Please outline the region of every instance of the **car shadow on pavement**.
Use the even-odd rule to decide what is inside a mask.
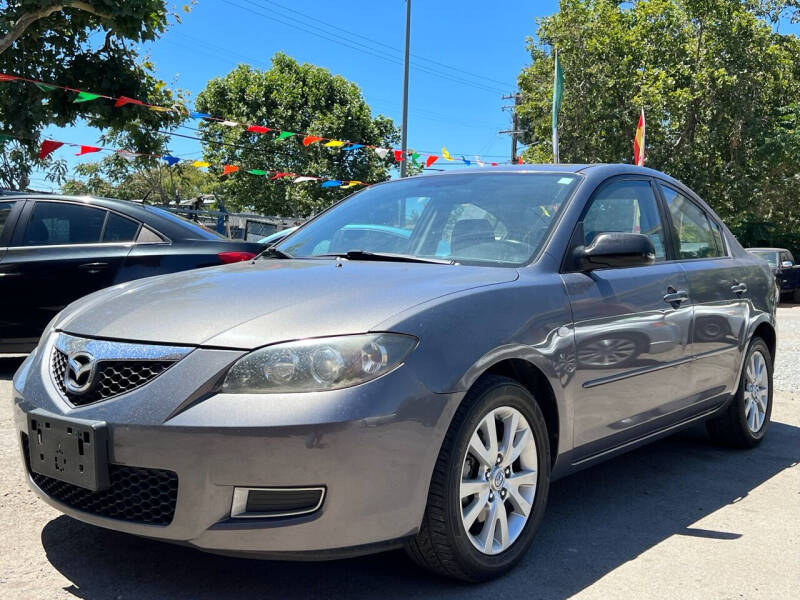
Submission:
[[[64,516],[49,521],[40,537],[50,563],[73,584],[65,590],[83,599],[118,598],[233,598],[254,597],[323,598],[403,598],[436,597],[485,598],[487,594],[559,599],[568,598],[672,535],[702,536],[733,544],[742,535],[736,531],[712,531],[693,526],[700,519],[747,496],[750,491],[800,460],[800,428],[774,421],[763,444],[750,452],[721,449],[713,446],[699,426],[552,484],[548,509],[534,545],[514,571],[496,581],[474,587],[459,584],[422,572],[399,551],[343,561],[311,563],[262,561],[209,555],[190,548],[153,541],[90,526]],[[358,527],[357,523],[343,523],[344,527]]]

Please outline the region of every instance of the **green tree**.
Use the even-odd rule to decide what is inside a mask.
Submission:
[[[196,106],[200,111],[247,123],[255,123],[294,132],[303,132],[335,139],[387,147],[397,143],[399,137],[391,119],[379,115],[374,118],[358,87],[340,76],[334,76],[328,70],[308,64],[301,64],[279,52],[272,58],[272,68],[263,72],[242,64],[225,76],[211,80],[198,96]],[[347,180],[370,182],[381,181],[388,177],[388,160],[381,159],[368,147],[350,151],[321,147],[319,143],[304,147],[297,138],[278,140],[278,135],[251,133],[240,127],[229,127],[219,123],[205,122],[201,125],[205,159],[213,164],[212,171],[219,176],[221,164],[238,165],[244,169],[267,169]],[[232,208],[257,210],[265,213],[304,216],[324,208],[353,191],[334,188],[320,188],[319,184],[309,183],[294,184],[284,180],[269,181],[264,177],[239,172],[221,179],[220,192]]]
[[[557,14],[539,20],[536,39],[527,40],[533,63],[522,71],[518,81],[524,98],[519,112],[529,147],[524,154],[527,161],[551,161],[550,114],[553,71],[552,48],[557,48],[565,76],[564,96],[559,121],[561,162],[632,162],[632,140],[640,109],[645,108],[647,118],[646,164],[679,178],[706,199],[745,243],[758,242],[767,230],[772,238],[793,241],[794,248],[800,244],[800,197],[796,178],[800,170],[800,106],[800,38],[779,32],[779,18],[797,14],[800,2],[769,0],[640,0],[634,3],[609,0],[562,0]]]
[[[169,89],[153,75],[153,65],[140,57],[130,45],[155,39],[167,29],[171,17],[179,19],[178,15],[167,8],[166,0],[90,0],[86,1],[11,0],[0,3],[0,73],[60,84],[81,89],[100,90],[106,95],[138,98],[154,104],[169,105],[177,100]],[[156,131],[182,119],[179,113],[154,112],[138,107],[114,108],[112,103],[102,100],[74,104],[75,94],[56,90],[43,90],[33,85],[16,82],[0,82],[0,134],[15,136],[15,140],[1,139],[0,182],[13,189],[24,189],[28,184],[31,170],[36,165],[48,171],[49,178],[59,181],[64,177],[64,163],[51,159],[38,163],[36,158],[42,131],[47,125],[68,126],[81,119],[91,126],[106,129],[105,139],[122,140],[132,151],[155,152],[162,148],[164,139]]]

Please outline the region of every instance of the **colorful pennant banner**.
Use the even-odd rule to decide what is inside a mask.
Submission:
[[[441,157],[450,162],[456,161],[444,145],[439,154],[409,150],[404,153],[401,149],[377,147],[373,145],[329,138],[307,133],[289,131],[279,127],[268,127],[263,125],[246,123],[215,116],[205,112],[189,111],[181,107],[170,107],[153,105],[137,99],[125,96],[114,97],[12,75],[0,73],[0,82],[20,82],[32,84],[44,92],[60,90],[76,94],[73,103],[84,103],[99,99],[113,100],[115,107],[123,107],[127,105],[137,105],[153,111],[162,112],[177,112],[193,118],[230,127],[240,127],[249,132],[261,134],[276,133],[275,139],[281,141],[297,136],[304,146],[320,143],[324,147],[346,151],[361,149],[372,149],[381,159],[385,159],[390,153],[396,164],[410,157],[415,166],[422,155],[427,155],[423,163],[427,169]],[[476,154],[475,163],[479,166],[498,166],[498,162],[482,161]],[[462,163],[468,166],[473,163],[462,156]]]

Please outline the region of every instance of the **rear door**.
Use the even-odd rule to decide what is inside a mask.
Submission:
[[[744,262],[730,255],[723,238],[720,226],[701,206],[685,194],[663,183],[658,183],[669,213],[676,246],[675,251],[688,277],[690,293],[696,307],[692,329],[692,349],[698,401],[713,398],[727,391],[733,383],[742,359],[742,353],[745,342],[749,300],[747,287],[748,271]]]
[[[599,233],[610,232],[642,233],[650,237],[656,251],[656,263],[647,266],[566,273],[563,278],[572,305],[576,351],[576,378],[579,388],[574,401],[574,440],[578,459],[644,434],[660,425],[666,416],[679,411],[691,403],[692,390],[689,337],[692,315],[686,275],[680,265],[670,260],[664,213],[649,178],[627,178],[615,179],[600,187],[589,201],[582,217],[584,244],[588,246]]]
[[[21,344],[35,342],[54,315],[74,300],[114,283],[117,272],[132,243],[123,239],[135,236],[139,224],[107,210],[82,203],[53,200],[38,200],[28,202],[18,222],[12,239],[0,266],[7,282],[0,309],[7,319],[0,338],[12,338]]]

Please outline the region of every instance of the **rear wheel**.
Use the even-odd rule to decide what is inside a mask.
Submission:
[[[751,448],[760,443],[765,434],[771,417],[772,401],[772,383],[773,367],[771,354],[765,342],[757,337],[752,340],[747,352],[737,392],[732,402],[724,412],[706,423],[707,430],[714,441],[728,446],[740,448]]]
[[[430,486],[427,506],[419,533],[407,546],[408,554],[421,566],[447,576],[470,581],[479,581],[496,577],[513,567],[530,545],[543,514],[549,486],[550,456],[546,425],[540,409],[529,392],[514,380],[496,376],[485,376],[478,381],[468,393],[453,419],[438,457]]]

